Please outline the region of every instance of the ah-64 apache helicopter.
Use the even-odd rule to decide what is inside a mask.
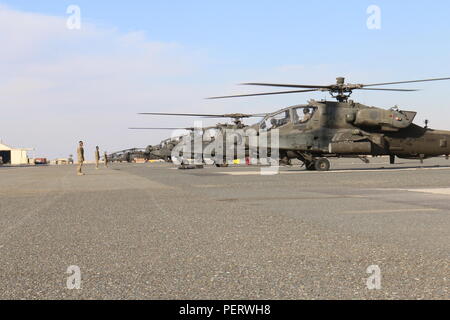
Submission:
[[[221,115],[201,114],[143,113],[149,115],[195,116],[212,118],[229,117],[235,119],[235,128],[246,130],[251,129],[260,133],[278,129],[279,133],[279,145],[278,152],[282,163],[289,163],[291,159],[300,159],[308,170],[328,171],[331,167],[328,158],[374,156],[390,156],[391,165],[395,163],[395,157],[410,159],[418,159],[422,161],[427,158],[445,155],[447,159],[450,152],[450,131],[441,131],[415,125],[413,121],[417,113],[412,111],[406,111],[395,108],[388,110],[380,108],[367,106],[348,99],[354,90],[388,91],[407,92],[418,91],[413,89],[394,89],[372,88],[378,86],[446,80],[450,78],[443,78],[407,81],[372,84],[345,84],[345,78],[337,78],[336,84],[326,86],[285,84],[248,83],[244,85],[297,88],[306,88],[306,90],[298,90],[217,97],[209,98],[214,99],[273,95],[309,92],[328,92],[338,101],[316,101],[312,100],[307,104],[288,107],[269,114],[248,115],[242,114]],[[250,126],[243,125],[241,118],[264,117],[262,121]]]
[[[182,137],[172,137],[174,138],[169,138],[162,141],[159,144],[154,146],[150,145],[146,147],[145,152],[147,160],[155,160],[157,159],[166,161],[171,162],[171,157],[172,151],[175,146],[180,143]],[[129,128],[133,130],[150,129],[156,130],[156,128]],[[158,128],[158,130],[169,130],[169,128]]]
[[[123,150],[112,153],[106,156],[110,162],[131,162],[136,158],[144,158],[146,157],[144,149],[137,148],[133,148],[131,149]]]
[[[172,137],[164,140],[160,142],[160,144],[154,146],[150,145],[146,147],[145,153],[148,158],[158,159],[163,160],[167,162],[172,162],[173,160],[174,150],[177,146],[179,148],[180,144],[185,144],[187,139],[188,141],[197,129],[195,128],[161,128],[163,127],[153,128],[144,127],[136,128],[128,128],[131,130],[166,130],[179,131],[184,130],[189,132],[189,134],[178,136]],[[190,154],[194,152],[189,152],[189,155],[180,156],[185,157],[193,158],[195,156]],[[205,129],[201,132],[204,133]]]
[[[331,162],[326,158],[353,156],[390,156],[391,165],[395,163],[395,157],[410,159],[418,159],[422,161],[427,158],[445,155],[447,159],[450,152],[450,131],[435,130],[412,123],[417,113],[412,111],[405,111],[394,108],[387,110],[380,108],[367,106],[348,99],[354,90],[388,91],[409,92],[418,90],[374,88],[380,86],[446,80],[450,78],[442,78],[371,84],[345,84],[345,78],[340,77],[335,84],[326,86],[312,85],[279,84],[263,83],[247,83],[243,85],[294,88],[298,90],[217,97],[209,98],[213,99],[286,94],[308,92],[327,91],[338,101],[317,101],[311,100],[308,104],[289,107],[268,115],[259,123],[251,127],[258,130],[279,130],[279,150],[280,158],[286,161],[296,158],[302,161],[308,170],[329,171]]]
[[[227,141],[224,137],[231,132],[235,133],[239,130],[245,129],[250,127],[243,124],[242,118],[263,117],[267,115],[265,114],[205,114],[167,113],[139,113],[143,115],[170,116],[181,116],[211,118],[229,118],[233,119],[233,123],[220,123],[214,126],[193,128],[195,127],[185,128],[128,128],[134,130],[184,130],[189,132],[189,133],[174,140],[173,138],[165,140],[159,147],[148,147],[148,152],[155,156],[162,154],[161,158],[167,161],[173,160],[173,155],[181,163],[191,160],[198,159],[202,162],[206,162],[204,158],[208,147],[210,151],[211,161],[217,166],[228,166],[226,154],[234,154],[233,159],[237,159],[236,143]],[[194,139],[201,139],[201,148],[195,151]],[[245,156],[250,156],[248,147],[245,151]],[[219,150],[222,156],[218,157]],[[220,161],[213,161],[218,158]],[[165,144],[164,142],[170,142],[169,144]],[[243,138],[239,135],[239,139]]]

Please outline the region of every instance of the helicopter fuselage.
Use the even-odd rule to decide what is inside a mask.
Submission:
[[[370,107],[350,101],[346,102],[311,101],[308,105],[290,107],[268,115],[256,128],[269,131],[275,129],[279,129],[279,148],[281,157],[305,159],[319,157],[337,157],[370,155],[375,156],[387,155],[413,159],[422,159],[450,154],[450,131],[440,131],[421,127],[412,123],[417,113],[409,111],[402,111],[394,108],[389,110],[374,107]],[[298,115],[305,107],[314,111],[308,122],[302,122]],[[272,124],[271,128],[266,127],[268,123]]]

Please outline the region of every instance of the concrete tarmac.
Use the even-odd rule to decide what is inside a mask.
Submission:
[[[113,164],[109,169],[86,166],[86,176],[76,176],[76,166],[11,168],[0,167],[0,299],[448,299],[450,275],[450,162],[443,159],[426,160],[421,168],[419,161],[402,161],[392,166],[384,159],[373,159],[369,165],[354,159],[332,161],[332,172],[308,172],[298,166],[281,168],[278,175],[261,175],[259,167],[208,168],[196,170],[178,170],[169,164]],[[81,273],[81,290],[67,289],[68,266],[79,266]],[[378,266],[381,273],[381,289],[368,290],[367,281],[371,275],[366,270],[371,266]]]

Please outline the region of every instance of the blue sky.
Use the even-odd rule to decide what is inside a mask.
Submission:
[[[238,66],[243,65],[249,68],[265,68],[285,64],[330,64],[339,62],[357,64],[362,66],[374,58],[380,58],[373,62],[381,67],[389,68],[393,64],[414,65],[425,53],[433,66],[442,58],[447,57],[450,44],[447,40],[450,27],[448,20],[450,5],[447,1],[373,1],[350,0],[344,1],[271,1],[265,0],[235,1],[154,1],[130,1],[126,3],[103,0],[89,1],[40,1],[17,0],[2,2],[20,10],[63,16],[68,5],[73,4],[79,5],[82,10],[83,18],[100,26],[119,28],[122,32],[135,31],[144,31],[152,41],[176,42],[195,49],[208,51],[215,58]],[[365,22],[367,18],[366,9],[371,4],[378,5],[382,10],[382,29],[378,31],[367,30]]]
[[[0,77],[0,92],[13,111],[6,111],[11,119],[19,118],[25,111],[50,128],[39,136],[30,138],[8,121],[0,120],[0,137],[11,144],[35,147],[40,155],[63,156],[70,151],[71,136],[75,142],[82,135],[88,140],[96,140],[110,150],[156,143],[168,133],[136,133],[127,131],[127,126],[192,125],[191,119],[141,119],[134,114],[139,111],[230,112],[236,111],[253,112],[270,111],[291,104],[303,103],[310,98],[324,98],[323,94],[290,96],[211,102],[202,99],[207,96],[249,91],[233,85],[245,81],[267,81],[328,84],[342,74],[351,82],[376,82],[450,76],[450,23],[449,19],[450,5],[449,1],[266,1],[131,1],[125,2],[100,0],[92,1],[0,1],[6,8],[5,17],[16,16],[3,24],[0,39],[24,39],[8,42],[12,54],[3,63],[13,56],[15,65],[23,68],[23,74],[17,75],[15,68]],[[366,104],[390,107],[396,104],[419,112],[418,122],[428,117],[434,127],[449,129],[450,104],[447,94],[450,83],[409,85],[425,90],[414,94],[358,93],[354,98]],[[66,34],[57,30],[67,18],[66,9],[71,3],[81,7],[83,32]],[[381,30],[369,30],[366,25],[368,17],[366,10],[372,4],[381,8]],[[73,117],[84,125],[85,132],[66,129]],[[68,130],[66,136],[50,140],[52,130]],[[13,93],[22,86],[31,89],[21,91],[21,103]],[[42,79],[46,87],[40,90],[36,79]],[[39,105],[40,113],[35,111],[37,105],[26,107],[30,101]],[[103,119],[101,127],[91,120],[99,118]],[[72,65],[72,74],[64,73]],[[33,46],[26,46],[28,40],[33,41]]]

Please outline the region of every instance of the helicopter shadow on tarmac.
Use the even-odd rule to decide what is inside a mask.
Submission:
[[[446,166],[440,165],[425,165],[413,166],[409,165],[407,166],[385,167],[386,166],[367,168],[369,167],[361,168],[344,168],[331,170],[326,172],[333,173],[359,172],[365,172],[398,171],[404,171],[419,170],[423,169],[424,170],[429,170],[436,169],[445,170],[450,169],[450,165]],[[310,171],[303,168],[295,169],[291,168],[284,171],[291,172],[306,172],[317,173],[321,171]]]

